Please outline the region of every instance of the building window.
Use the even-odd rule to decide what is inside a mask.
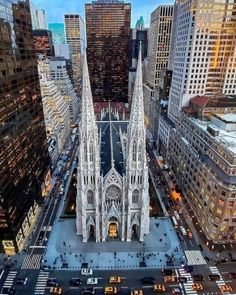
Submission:
[[[94,196],[93,191],[89,190],[87,193],[87,204],[92,205],[94,204]]]
[[[139,192],[137,189],[133,191],[132,198],[132,203],[134,204],[138,204],[139,200]]]
[[[218,208],[216,211],[217,214],[221,215],[222,213],[222,209]]]
[[[90,144],[89,149],[89,159],[91,163],[93,160],[93,146],[94,145]]]
[[[139,143],[138,152],[138,161],[140,162],[142,159],[142,149],[143,143],[141,142]]]
[[[225,202],[223,199],[219,199],[218,203],[220,206],[224,206]]]
[[[233,207],[234,203],[234,201],[229,201],[228,205],[230,206],[228,207]]]
[[[84,143],[84,159],[86,163],[87,161],[87,149],[85,141]]]
[[[137,147],[137,145],[135,141],[133,143],[133,161],[136,161]]]

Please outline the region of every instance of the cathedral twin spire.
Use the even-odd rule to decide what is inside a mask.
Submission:
[[[140,45],[138,63],[136,72],[136,76],[134,89],[133,93],[132,102],[131,112],[129,125],[129,129],[131,133],[130,136],[132,135],[135,130],[143,131],[145,129],[144,120],[144,114],[143,95],[143,91],[142,70],[142,56],[141,43]]]
[[[96,123],[95,115],[93,106],[93,102],[91,89],[89,76],[86,53],[84,54],[83,69],[83,77],[82,98],[81,122],[81,126],[85,132],[85,130],[88,132],[92,130],[97,130]]]

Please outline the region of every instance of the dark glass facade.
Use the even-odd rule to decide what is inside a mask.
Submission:
[[[128,102],[128,83],[129,61],[130,28],[131,5],[120,1],[101,1],[93,1],[92,4],[85,4],[86,17],[87,51],[88,65],[92,91],[94,101],[105,101]]]
[[[1,246],[7,253],[17,251],[25,237],[37,209],[37,203],[41,201],[43,183],[49,170],[50,162],[47,149],[46,136],[42,103],[37,68],[37,62],[35,54],[30,12],[29,8],[28,1],[6,0],[0,0],[0,196],[0,236]]]
[[[54,49],[52,35],[51,31],[42,29],[38,29],[33,31],[36,54],[36,55],[41,54],[48,57],[53,56],[54,56]]]

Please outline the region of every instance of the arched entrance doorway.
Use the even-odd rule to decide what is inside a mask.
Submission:
[[[132,227],[132,239],[137,239],[138,237],[138,226],[135,224],[133,224]]]
[[[89,239],[91,240],[95,239],[95,227],[93,225],[89,225]]]
[[[110,218],[108,225],[108,234],[110,238],[117,238],[118,236],[118,221],[115,217],[111,217],[113,218]]]

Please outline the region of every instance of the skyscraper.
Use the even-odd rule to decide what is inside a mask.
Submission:
[[[236,37],[236,6],[235,2],[226,0],[220,1],[213,0],[209,1],[202,0],[190,1],[185,0],[183,1],[176,1],[173,25],[174,23],[171,49],[170,69],[173,70],[172,84],[170,92],[170,97],[168,115],[170,119],[174,121],[183,106],[188,105],[190,98],[196,95],[206,95],[214,96],[221,93],[228,94],[236,94],[236,73],[235,69],[236,57],[236,51],[235,47]]]
[[[65,101],[66,101],[69,107],[70,117],[70,121],[71,125],[77,124],[76,123],[78,118],[79,108],[79,100],[77,95],[76,94],[67,71],[66,61],[64,58],[60,57],[54,57],[56,58],[51,58],[50,63],[51,77],[54,81],[58,88]]]
[[[48,57],[53,56],[54,56],[54,49],[52,39],[52,35],[51,31],[43,29],[38,29],[33,31],[34,40],[35,46],[35,51],[37,55],[40,54],[41,54]]]
[[[146,81],[144,85],[145,114],[147,117],[149,122],[150,128],[154,133],[155,122],[157,118],[155,110],[157,109],[152,105],[157,103],[158,97],[154,99],[154,92],[156,87],[159,87],[160,72],[167,69],[170,50],[170,45],[172,25],[173,5],[160,5],[152,12],[149,33],[148,61],[147,70],[147,74]]]
[[[94,101],[113,101],[128,102],[128,84],[129,62],[130,25],[131,5],[117,0],[97,0],[99,1],[94,1],[90,4],[85,4],[86,20],[87,49],[88,65],[90,75],[92,92]]]
[[[139,51],[140,43],[141,41],[142,49],[142,61],[143,61],[147,62],[147,58],[148,38],[148,28],[144,28],[144,21],[142,15],[138,20],[134,29],[131,29],[131,33],[129,61],[130,65],[129,74],[129,97],[131,97],[134,86],[136,74],[136,70],[137,66]]]
[[[66,38],[66,42],[70,47],[72,58],[72,63],[73,77],[72,81],[76,92],[78,96],[80,94],[81,82],[81,56],[82,56],[85,49],[85,35],[84,22],[80,15],[76,14],[67,14],[64,16],[65,26]]]
[[[48,28],[49,26],[49,30],[52,32],[53,44],[55,45],[60,44],[58,45],[65,44],[65,28],[63,23],[49,23]]]
[[[31,2],[33,1],[28,2],[30,3],[30,10],[31,16],[32,26],[33,30],[37,29],[37,22],[36,9],[35,5]]]
[[[41,92],[42,96],[43,106],[47,136],[49,138],[56,137],[58,146],[59,154],[61,154],[62,150],[69,135],[70,131],[70,118],[69,105],[68,103],[61,94],[54,82],[54,81],[43,75],[42,70],[43,67],[40,64],[46,61],[40,61],[39,65],[39,71],[42,73],[40,81]]]
[[[37,25],[37,29],[43,29],[47,30],[48,28],[47,22],[46,19],[45,10],[43,9],[36,9],[36,13]]]
[[[0,99],[1,103],[0,114],[0,160],[1,164],[0,181],[1,194],[0,203],[0,232],[1,248],[8,254],[12,254],[22,247],[24,240],[27,235],[37,210],[37,202],[41,200],[42,191],[45,187],[45,182],[49,173],[49,159],[46,141],[46,135],[43,112],[37,68],[37,63],[35,55],[31,21],[30,10],[28,1],[8,0],[0,1],[0,9],[1,13],[0,24],[0,42],[1,46],[0,57],[2,61],[0,71]]]

